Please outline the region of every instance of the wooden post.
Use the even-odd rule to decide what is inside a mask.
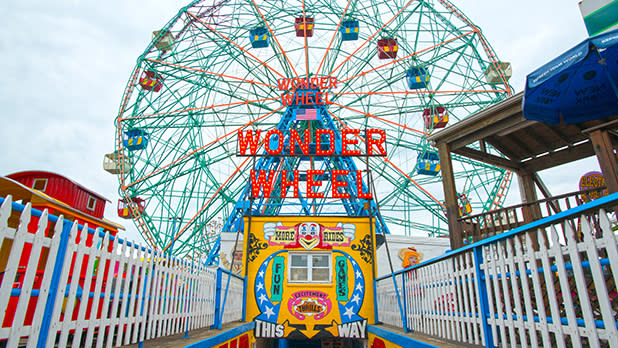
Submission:
[[[591,131],[589,134],[601,171],[605,180],[606,187],[609,194],[618,192],[618,165],[616,161],[616,156],[614,153],[614,146],[607,131],[602,129]],[[614,212],[618,215],[618,208],[614,208]]]
[[[541,213],[540,208],[537,202],[538,198],[536,191],[534,176],[534,173],[524,172],[518,172],[518,178],[522,203],[526,204],[523,211],[524,215],[524,223],[530,223],[541,218]]]
[[[450,245],[453,250],[463,246],[463,232],[462,227],[458,220],[459,216],[459,209],[457,199],[457,193],[455,184],[454,175],[450,152],[449,144],[440,144],[438,148],[439,149],[440,167],[441,165],[443,187],[445,195],[445,201],[447,213],[447,218],[449,230]]]
[[[538,197],[536,193],[535,178],[535,173],[522,171],[517,173],[518,177],[521,198],[523,203],[525,204],[523,208],[524,223],[530,223],[542,218],[540,207],[538,203]],[[536,234],[531,234],[532,245],[535,250],[539,250],[538,239]]]
[[[605,180],[608,192],[611,193],[618,192],[618,166],[616,162],[616,156],[613,150],[613,145],[607,131],[602,129],[589,132],[589,136],[592,142],[597,159]]]

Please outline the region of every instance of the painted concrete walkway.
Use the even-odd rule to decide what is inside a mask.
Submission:
[[[228,323],[222,326],[222,330],[206,329],[195,330],[189,332],[189,338],[185,338],[183,334],[169,336],[147,341],[144,342],[144,347],[153,348],[183,347],[206,339],[217,335],[229,330],[245,324],[241,322]],[[419,333],[404,333],[403,330],[389,325],[379,324],[381,325],[372,325],[373,327],[391,332],[426,344],[426,346],[422,345],[417,345],[427,347],[458,348],[477,348],[482,346],[473,345],[442,339]],[[130,348],[138,348],[137,344],[124,346]],[[388,337],[383,337],[387,339]]]
[[[185,338],[185,333],[163,337],[157,339],[144,341],[144,347],[153,348],[170,348],[183,347],[206,339],[217,335],[234,328],[244,324],[243,322],[233,322],[231,323],[223,324],[221,330],[211,329],[200,329],[192,331],[189,331],[189,338]],[[129,348],[139,348],[138,344],[123,346]]]
[[[452,348],[473,348],[484,347],[480,345],[469,344],[448,340],[427,335],[420,333],[405,333],[402,329],[389,325],[381,324],[379,325],[374,325],[375,328],[381,329],[404,336],[428,345],[433,347]],[[388,336],[383,338],[388,339]]]

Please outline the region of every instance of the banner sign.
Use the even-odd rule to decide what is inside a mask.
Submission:
[[[341,256],[336,256],[336,273],[335,273],[337,284],[336,290],[337,296],[337,301],[348,301],[348,290],[347,281],[348,277],[347,272],[347,261],[345,257]]]
[[[597,189],[601,190],[590,192],[586,194],[582,194],[581,197],[582,201],[586,203],[599,198],[607,195],[609,193],[605,187],[606,185],[604,177],[602,173],[596,171],[592,171],[583,175],[580,179],[579,183],[579,187],[580,191],[586,190]],[[602,190],[599,188],[604,188]]]
[[[283,290],[283,281],[285,266],[285,261],[283,256],[278,256],[274,258],[273,263],[272,269],[273,275],[272,277],[271,296],[272,301],[281,301]]]

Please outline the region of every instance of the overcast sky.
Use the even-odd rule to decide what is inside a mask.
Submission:
[[[24,170],[45,170],[60,173],[103,195],[113,202],[106,208],[106,217],[127,226],[128,239],[139,238],[130,222],[118,218],[115,209],[117,198],[117,178],[102,169],[103,154],[114,151],[114,120],[128,79],[138,57],[148,45],[152,31],[161,27],[190,1],[159,0],[155,1],[114,0],[100,1],[58,0],[51,1],[5,0],[0,2],[0,58],[2,72],[0,87],[1,122],[0,129],[0,176]],[[480,28],[502,60],[512,62],[514,75],[511,81],[517,91],[522,91],[527,74],[587,37],[577,0],[506,1],[502,0],[451,0]],[[599,170],[596,161],[589,160],[570,169],[541,174],[553,193],[575,191],[579,177],[588,170]]]

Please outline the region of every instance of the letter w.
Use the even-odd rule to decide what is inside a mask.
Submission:
[[[281,90],[288,90],[290,87],[290,79],[284,78],[280,78],[282,79],[278,79],[278,89]]]
[[[261,130],[257,128],[256,133],[254,138],[253,134],[253,130],[250,129],[246,131],[246,135],[243,135],[243,130],[238,130],[238,139],[239,151],[240,155],[245,155],[248,143],[250,148],[250,155],[256,155],[257,149],[260,142],[260,134]]]
[[[339,338],[340,337],[349,337],[350,335],[350,329],[351,323],[347,323],[349,324],[344,324],[338,325]]]
[[[274,170],[269,170],[268,177],[266,177],[266,170],[260,170],[257,179],[256,176],[255,170],[251,170],[251,181],[252,191],[255,197],[259,196],[259,191],[261,187],[263,193],[263,197],[270,197],[273,187],[274,179],[276,175]]]

